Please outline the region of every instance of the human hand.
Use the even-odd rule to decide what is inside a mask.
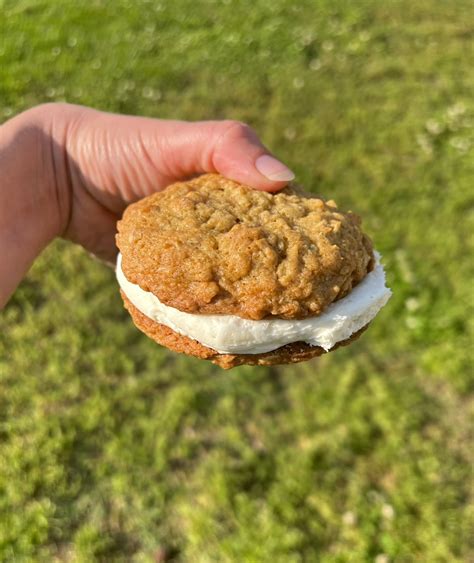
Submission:
[[[170,184],[206,172],[217,172],[261,190],[275,191],[284,187],[294,176],[289,169],[270,155],[253,130],[237,121],[213,121],[189,122],[117,115],[68,104],[46,104],[24,112],[0,128],[0,173],[5,172],[7,187],[0,188],[0,231],[5,258],[0,263],[0,308],[20,280],[35,257],[53,237],[62,236],[80,244],[98,257],[112,262],[117,252],[114,240],[117,221],[128,204]],[[19,210],[12,229],[12,216]]]

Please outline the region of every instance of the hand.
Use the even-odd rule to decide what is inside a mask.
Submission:
[[[67,104],[46,104],[23,113],[0,128],[0,172],[7,180],[0,188],[0,240],[0,308],[20,280],[35,257],[53,237],[62,236],[79,244],[102,259],[113,261],[117,252],[114,240],[117,221],[128,204],[170,184],[206,172],[217,172],[258,189],[273,191],[283,188],[294,176],[287,167],[272,157],[253,131],[247,125],[234,121],[185,122],[116,115]]]

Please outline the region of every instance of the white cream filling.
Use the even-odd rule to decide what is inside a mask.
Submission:
[[[221,353],[246,354],[258,354],[274,350],[289,343],[301,341],[330,350],[337,342],[345,340],[372,320],[389,299],[392,291],[386,287],[384,270],[380,262],[380,255],[376,253],[376,266],[347,296],[327,307],[321,315],[297,320],[272,319],[258,320],[245,319],[232,315],[207,315],[186,313],[164,304],[153,294],[144,290],[127,280],[121,268],[121,253],[117,259],[116,276],[121,289],[136,308],[149,318],[168,327],[177,332]]]

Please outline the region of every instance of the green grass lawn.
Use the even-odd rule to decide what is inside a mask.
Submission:
[[[69,243],[57,241],[39,259],[0,318],[0,561],[275,562],[461,562],[470,560],[469,527],[472,522],[472,388],[473,268],[468,256],[473,249],[474,115],[473,12],[470,0],[340,0],[148,1],[0,0],[0,121],[43,101],[65,100],[113,111],[182,119],[237,118],[249,122],[306,187],[360,213],[377,249],[383,254],[393,298],[368,331],[356,344],[299,366],[270,368],[241,367],[226,373],[211,364],[169,353],[136,331],[123,307],[112,272]]]

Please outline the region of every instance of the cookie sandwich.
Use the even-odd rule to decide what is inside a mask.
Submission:
[[[383,268],[369,238],[362,232],[358,215],[341,212],[333,201],[325,201],[292,185],[277,193],[258,191],[215,174],[207,174],[191,180],[174,184],[129,206],[118,224],[117,244],[119,251],[116,273],[125,305],[137,327],[158,343],[174,351],[209,360],[226,369],[243,364],[270,365],[303,361],[350,343],[359,336],[389,299],[391,292],[386,286]]]

